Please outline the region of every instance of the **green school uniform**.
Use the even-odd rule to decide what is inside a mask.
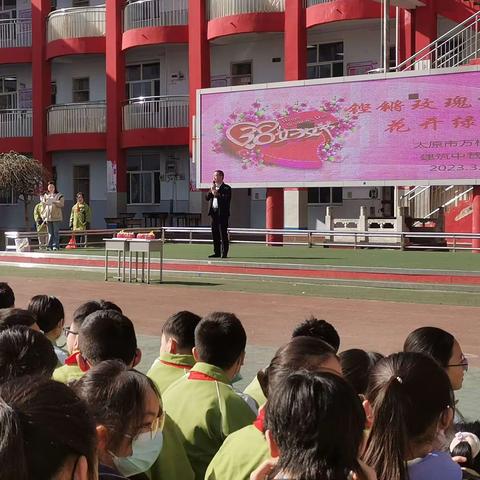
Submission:
[[[77,202],[71,209],[70,224],[71,228],[75,231],[82,230],[86,230],[88,225],[91,223],[91,216],[92,216],[90,207],[85,203],[81,204]]]
[[[155,383],[161,394],[163,394],[168,387],[180,378],[184,376],[191,369],[195,363],[194,357],[191,355],[171,354],[162,352],[152,365],[147,374]]]
[[[265,396],[258,380],[257,376],[255,376],[251,383],[245,388],[244,393],[247,394],[254,399],[257,403],[259,407],[265,404],[267,400]]]
[[[54,380],[68,385],[70,382],[77,380],[82,377],[85,373],[80,368],[78,365],[63,365],[63,366],[56,368],[53,373],[52,378]]]
[[[163,433],[164,443],[159,457],[148,473],[150,480],[171,480],[175,479],[188,480],[194,480],[194,473],[187,456],[182,441],[182,435],[176,424],[172,420],[167,413],[166,415]]]
[[[33,214],[35,223],[36,223],[37,232],[44,233],[48,232],[47,231],[47,225],[44,221],[43,217],[44,205],[42,202],[39,203],[35,205]]]
[[[255,418],[254,414],[246,403],[233,389],[223,370],[215,366],[199,361],[191,370],[189,374],[179,379],[166,390],[163,398],[165,410],[177,425],[182,433],[185,450],[189,459],[197,480],[204,480],[205,472],[212,459],[228,435],[252,423]]]
[[[270,454],[268,445],[259,425],[256,423],[243,428],[229,435],[224,442],[220,449],[212,460],[206,471],[205,480],[249,480],[250,474],[266,460],[270,458]]]

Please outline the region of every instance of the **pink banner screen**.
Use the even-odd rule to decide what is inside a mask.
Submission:
[[[211,184],[212,172],[217,169],[224,170],[227,183],[237,187],[262,186],[376,185],[456,183],[479,183],[480,173],[480,71],[467,71],[463,73],[424,75],[411,75],[393,78],[292,86],[277,84],[272,88],[220,92],[204,91],[200,92],[199,145],[198,187],[206,187]]]

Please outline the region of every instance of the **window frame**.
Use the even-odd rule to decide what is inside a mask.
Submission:
[[[90,170],[90,164],[79,164],[77,165],[73,165],[72,178],[73,189],[73,193],[76,197],[77,192],[82,192],[86,203],[89,203],[90,199],[90,183],[91,177]],[[77,173],[76,169],[80,167],[88,169],[88,176],[86,177],[77,176],[76,173]],[[79,188],[78,182],[88,181],[88,189]]]
[[[307,200],[308,205],[324,206],[335,205],[333,206],[343,205],[344,201],[343,192],[343,187],[310,187],[309,192],[314,189],[318,191],[318,202],[310,202],[310,200]],[[328,202],[324,202],[320,201],[321,199],[321,190],[323,190],[324,189],[328,189],[329,191],[329,197],[330,201]],[[334,190],[338,190],[338,188],[341,192],[342,198],[342,202],[333,202],[334,196]]]
[[[127,100],[143,97],[157,97],[161,96],[161,77],[162,73],[161,64],[160,60],[158,61],[152,61],[137,63],[127,64],[125,67],[126,81],[125,79],[126,93]],[[150,86],[151,95],[147,95],[133,96],[132,87],[139,84],[149,84]],[[145,66],[150,66],[153,65],[158,65],[158,78],[152,78],[144,79],[144,70]],[[128,75],[127,74],[128,68],[132,67],[140,67],[140,79],[136,80],[127,80]],[[155,94],[156,86],[158,89],[158,95]]]
[[[74,77],[76,78],[72,78],[72,103],[89,103],[90,101],[90,77]],[[88,82],[88,89],[76,89],[75,86],[75,82],[82,81],[86,80],[89,81]],[[79,101],[75,99],[75,94],[85,93],[86,91],[88,95],[88,99],[86,100]]]
[[[322,42],[314,43],[307,47],[307,79],[328,78],[337,78],[345,75],[345,61],[344,57],[345,51],[345,44],[343,40],[339,41],[331,42]],[[319,54],[320,46],[331,45],[335,45],[338,44],[342,44],[342,60],[333,60],[319,61]],[[308,75],[309,68],[315,68],[318,72],[324,66],[330,66],[330,77],[320,76],[314,76],[312,77]],[[314,47],[315,47],[316,51],[316,62],[308,62],[308,49]],[[334,64],[342,64],[342,75],[337,76],[333,77]]]

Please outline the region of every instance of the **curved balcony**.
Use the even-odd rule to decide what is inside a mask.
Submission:
[[[165,96],[163,97],[143,97],[131,99],[123,106],[123,148],[154,145],[183,145],[188,144],[189,108],[189,96]]]
[[[208,5],[208,38],[211,40],[218,37],[230,35],[246,33],[273,32],[280,32],[284,30],[284,22],[285,0],[209,0]]]
[[[32,109],[13,109],[9,110],[0,110],[0,151],[7,151],[11,150],[27,152],[32,151]]]
[[[47,58],[68,55],[91,53],[104,53],[105,49],[106,15],[105,6],[99,6],[97,7],[83,7],[62,9],[54,11],[48,16],[47,37]]]
[[[374,0],[365,0],[361,2],[350,0],[306,0],[307,9],[306,14],[306,20],[307,28],[327,23],[346,20],[358,20],[380,18],[382,5]],[[393,8],[390,15],[395,15]]]
[[[150,45],[166,43],[188,43],[188,0],[142,0],[126,4],[124,11],[124,31],[122,43],[122,49],[125,50],[137,46]]]
[[[98,102],[78,103],[59,105],[54,105],[49,108],[47,116],[49,138],[47,140],[47,148],[51,150],[104,149],[106,146],[105,134],[106,130],[106,104],[103,100]]]
[[[30,49],[32,42],[32,27],[30,19],[5,19],[0,21],[0,63],[27,63],[31,62],[31,54]]]

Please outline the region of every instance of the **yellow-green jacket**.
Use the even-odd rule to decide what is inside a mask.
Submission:
[[[154,382],[162,395],[169,386],[188,373],[195,363],[193,355],[170,354],[162,352],[152,365],[147,374]]]
[[[91,223],[91,210],[89,206],[85,203],[81,204],[77,203],[72,207],[70,218],[70,226],[72,230],[86,230],[88,225]]]
[[[45,206],[43,202],[39,202],[34,208],[33,215],[36,226],[38,232],[47,232],[47,225],[44,221],[44,217],[43,216],[44,212],[44,208]]]

